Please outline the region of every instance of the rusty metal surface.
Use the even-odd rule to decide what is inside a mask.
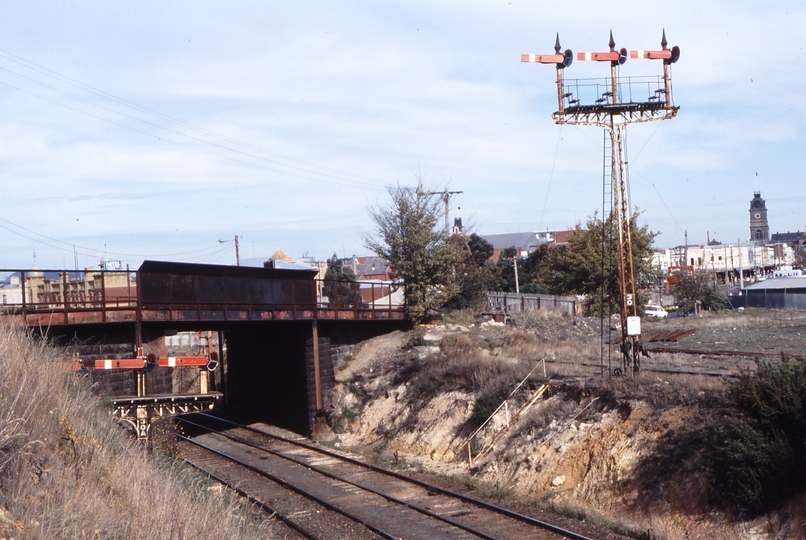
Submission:
[[[322,296],[323,286],[330,283],[315,279],[317,270],[295,270],[146,261],[136,272],[74,271],[58,271],[0,270],[17,276],[21,299],[2,306],[0,315],[20,319],[28,326],[47,326],[115,323],[315,320],[319,318],[339,320],[401,320],[405,318],[403,305],[393,303],[391,293],[399,289],[400,285],[386,283],[348,282],[341,284],[353,291],[347,296],[329,298]]]

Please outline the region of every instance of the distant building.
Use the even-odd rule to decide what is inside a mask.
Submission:
[[[795,264],[803,269],[806,265],[806,232],[796,232],[776,233],[772,235],[772,242],[785,244],[789,246],[794,250],[795,260]]]
[[[753,284],[740,291],[731,291],[729,300],[734,307],[787,308],[806,309],[806,277],[793,272],[794,275],[785,275]]]
[[[738,285],[740,276],[746,281],[772,276],[773,270],[789,267],[794,263],[794,251],[785,244],[763,245],[749,243],[745,245],[718,244],[678,246],[670,249],[656,250],[653,255],[653,267],[666,274],[669,286],[673,283],[675,276],[684,273],[713,273],[721,283]]]
[[[502,251],[510,247],[515,247],[519,257],[526,257],[533,251],[542,245],[548,245],[550,246],[567,244],[570,237],[574,232],[574,230],[566,230],[562,231],[524,232],[520,233],[488,234],[478,235],[493,245],[494,251],[491,261],[497,262]]]
[[[763,244],[770,241],[770,237],[766,205],[764,199],[762,199],[759,192],[755,192],[753,198],[750,203],[750,240],[755,243],[759,244]]]
[[[110,271],[88,268],[84,271],[51,271],[43,272],[35,262],[30,271],[13,273],[0,286],[0,303],[7,305],[22,305],[55,306],[67,303],[76,307],[85,306],[90,307],[101,302],[115,302],[122,306],[135,302],[137,294],[137,286],[135,274],[126,270]],[[99,267],[106,268],[111,260],[104,256]]]

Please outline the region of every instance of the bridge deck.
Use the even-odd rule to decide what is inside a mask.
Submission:
[[[149,322],[214,322],[241,321],[330,320],[400,320],[405,318],[401,285],[390,282],[315,280],[316,270],[298,270],[189,264],[147,261],[136,271],[44,271],[0,270],[0,274],[8,275],[7,283],[2,285],[2,302],[0,314],[20,320],[29,326],[41,326]]]

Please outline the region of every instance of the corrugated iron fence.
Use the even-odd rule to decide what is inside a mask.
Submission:
[[[779,309],[790,308],[806,310],[806,293],[802,292],[775,292],[770,292],[769,290],[751,291],[746,290],[744,295],[731,297],[730,301],[734,308],[739,307],[777,308]]]

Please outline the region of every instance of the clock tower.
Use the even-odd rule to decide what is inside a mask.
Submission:
[[[759,192],[754,192],[754,196],[750,204],[750,240],[758,244],[769,242],[770,237],[767,216],[767,211],[764,199],[762,199]]]

